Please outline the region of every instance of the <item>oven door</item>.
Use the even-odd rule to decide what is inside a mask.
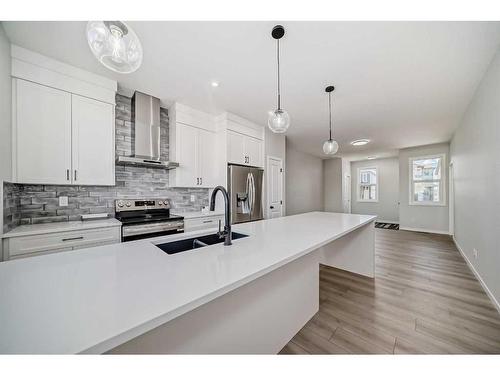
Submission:
[[[184,225],[183,221],[169,221],[165,222],[159,222],[143,224],[138,224],[122,225],[122,242],[132,241],[135,240],[160,236],[181,233],[184,231]]]

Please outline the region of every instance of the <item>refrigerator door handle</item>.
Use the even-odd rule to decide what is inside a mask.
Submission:
[[[254,210],[255,198],[255,181],[253,175],[254,174],[250,174],[251,189],[250,196],[251,200],[250,201],[250,213],[252,214]]]

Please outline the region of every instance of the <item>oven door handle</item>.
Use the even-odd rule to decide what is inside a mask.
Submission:
[[[126,225],[122,226],[122,236],[125,237],[143,234],[147,234],[152,233],[168,231],[182,231],[184,227],[183,221],[181,222],[176,222],[160,223],[140,225]]]

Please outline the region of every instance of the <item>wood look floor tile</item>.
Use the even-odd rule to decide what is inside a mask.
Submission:
[[[500,315],[465,262],[449,236],[403,231],[375,229],[375,280],[345,271],[320,265],[320,310],[279,353],[285,354],[388,354],[451,354],[500,353]]]

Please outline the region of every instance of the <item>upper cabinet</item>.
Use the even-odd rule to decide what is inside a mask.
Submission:
[[[76,95],[72,95],[72,155],[73,183],[81,185],[115,185],[115,167],[114,107],[110,104],[87,98]]]
[[[247,120],[235,115],[229,113],[225,113],[217,119],[220,128],[226,135],[227,163],[264,168],[264,128]]]
[[[259,139],[229,130],[227,132],[227,145],[228,163],[259,167],[263,167],[263,158],[262,154],[263,148],[263,141]]]
[[[114,107],[114,96],[117,83],[12,45],[13,107],[13,181],[17,183],[75,185],[115,185]]]
[[[183,105],[176,102],[169,110],[169,133],[170,143],[169,147],[170,159],[179,163],[179,167],[170,170],[170,187],[199,187],[212,188],[219,184],[217,180],[221,166],[218,162],[218,152],[217,141],[214,118],[210,115]]]

